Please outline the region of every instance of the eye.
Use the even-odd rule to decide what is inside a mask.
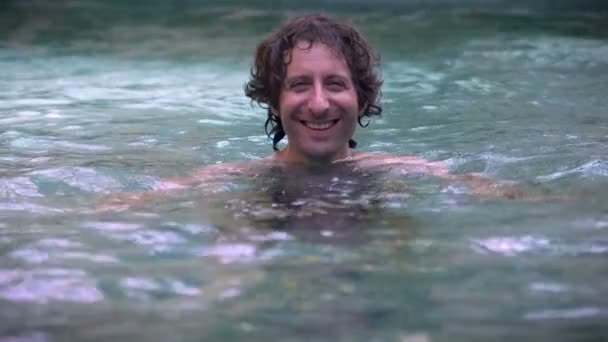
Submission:
[[[300,92],[304,91],[308,88],[309,82],[308,82],[301,80],[295,80],[297,81],[293,81],[288,84],[288,89],[296,92]]]
[[[346,82],[340,79],[331,79],[326,82],[326,84],[327,88],[331,91],[341,91],[347,88]]]

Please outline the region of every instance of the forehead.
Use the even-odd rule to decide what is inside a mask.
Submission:
[[[350,73],[344,57],[341,52],[337,49],[320,42],[299,41],[286,55],[285,60],[287,64],[287,72],[293,71],[297,69],[312,69],[317,70],[325,68],[334,69],[335,72],[346,72]]]

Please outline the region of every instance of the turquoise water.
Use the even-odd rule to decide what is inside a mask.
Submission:
[[[3,5],[0,14],[0,341],[336,340],[341,341],[495,341],[506,340],[597,341],[608,338],[608,209],[608,16],[590,12],[552,12],[452,9],[430,11],[388,5],[375,10],[348,10],[346,5],[325,8],[355,22],[383,54],[384,116],[356,134],[361,151],[418,156],[445,162],[453,173],[479,172],[499,180],[516,181],[516,188],[547,199],[532,202],[474,196],[463,185],[420,176],[359,173],[339,167],[320,174],[302,174],[292,171],[248,177],[232,176],[119,213],[93,213],[89,210],[113,193],[150,190],[157,181],[215,163],[256,160],[271,154],[271,143],[263,133],[264,112],[251,106],[243,91],[255,43],[294,9],[286,5],[275,10],[182,2],[148,8],[81,1],[58,7],[39,2],[37,6]]]

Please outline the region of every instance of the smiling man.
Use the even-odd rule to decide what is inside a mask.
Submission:
[[[409,156],[392,156],[354,152],[357,144],[353,138],[358,124],[364,128],[372,117],[381,115],[380,90],[383,83],[379,75],[380,56],[358,31],[351,25],[323,15],[305,15],[291,18],[258,45],[250,80],[245,87],[245,94],[267,110],[266,132],[273,142],[274,154],[263,161],[318,167],[346,161],[355,163],[358,168],[381,168],[402,173],[422,173],[449,178],[447,169],[443,164]],[[280,151],[277,145],[286,135],[288,139],[286,147]],[[207,168],[198,173],[199,177],[207,175],[213,170]]]
[[[325,16],[310,15],[291,18],[258,45],[250,82],[245,87],[246,95],[267,109],[266,133],[273,139],[274,159],[278,161],[321,164],[354,157],[353,149],[357,144],[352,140],[357,123],[361,124],[361,118],[381,115],[382,109],[379,103],[380,88],[382,84],[378,74],[379,56],[354,27]],[[279,150],[276,145],[286,134],[289,141],[284,150]]]

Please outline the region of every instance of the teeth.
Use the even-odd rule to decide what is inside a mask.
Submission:
[[[313,129],[314,130],[323,130],[328,128],[333,125],[334,121],[328,121],[324,122],[305,122],[305,125],[309,128]]]

